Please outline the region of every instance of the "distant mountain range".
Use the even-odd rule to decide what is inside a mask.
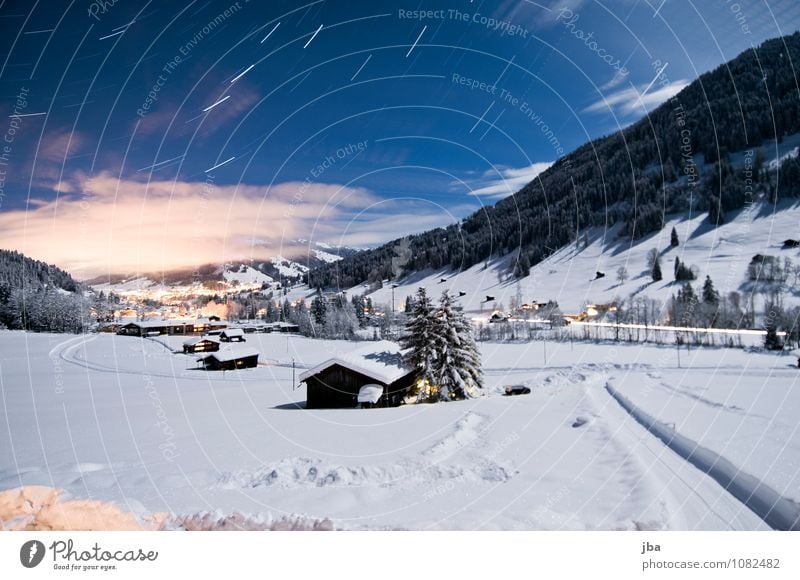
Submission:
[[[510,272],[520,278],[528,275],[532,267],[568,244],[579,241],[591,228],[614,229],[620,242],[631,243],[662,228],[670,215],[706,213],[712,226],[725,222],[725,214],[753,201],[800,196],[800,160],[795,149],[784,151],[783,140],[800,133],[800,88],[795,64],[800,64],[800,31],[792,35],[770,40],[705,74],[636,123],[616,133],[591,141],[564,157],[515,194],[452,225],[401,239],[314,269],[309,274],[312,287],[346,288],[432,269],[458,271],[504,256]],[[655,81],[658,86],[669,82],[663,71]]]
[[[85,281],[86,285],[98,290],[120,293],[169,288],[186,288],[199,284],[216,291],[252,290],[261,288],[272,289],[302,282],[310,269],[333,263],[355,254],[360,250],[346,247],[336,247],[320,242],[314,244],[302,239],[282,244],[279,254],[265,260],[234,261],[223,264],[206,264],[193,268],[185,268],[161,272],[142,272],[99,276]]]

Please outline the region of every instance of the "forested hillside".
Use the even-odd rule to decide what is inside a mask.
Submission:
[[[29,258],[17,252],[0,249],[0,328],[22,329],[40,331],[58,331],[77,332],[83,329],[88,311],[88,302],[80,293],[81,287],[68,273],[55,266]]]
[[[406,272],[430,268],[464,269],[494,256],[515,252],[514,274],[527,276],[529,268],[559,248],[579,238],[586,227],[622,224],[621,235],[634,239],[662,228],[665,214],[689,210],[707,212],[711,223],[722,223],[724,214],[760,197],[800,197],[800,161],[796,158],[787,159],[777,171],[769,171],[760,154],[744,158],[732,155],[800,131],[800,90],[793,62],[800,62],[800,32],[787,37],[770,40],[701,77],[640,121],[615,134],[592,141],[563,158],[514,195],[477,212],[458,223],[407,238],[403,244],[393,242],[311,271],[308,282],[315,287],[351,287],[366,280],[375,281],[398,276],[398,262]]]

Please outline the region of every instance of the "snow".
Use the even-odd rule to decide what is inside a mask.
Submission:
[[[156,282],[143,277],[139,277],[112,284],[107,283],[94,285],[93,289],[98,292],[102,291],[106,293],[112,291],[119,294],[124,293],[129,293],[152,289],[153,287],[157,286]]]
[[[320,250],[314,250],[314,254],[316,258],[322,261],[327,263],[331,263],[336,262],[342,260],[341,256]]]
[[[222,274],[224,281],[230,284],[236,283],[237,287],[251,289],[259,288],[264,284],[270,284],[274,282],[274,279],[250,266],[243,264],[236,270],[232,270],[226,269]]]
[[[260,353],[260,367],[222,374],[198,371],[193,357],[176,353],[185,337],[169,336],[154,340],[108,334],[78,336],[1,331],[0,336],[0,433],[0,491],[39,486],[62,491],[67,501],[96,501],[136,517],[138,522],[157,521],[160,513],[195,530],[230,526],[241,520],[249,529],[279,521],[325,521],[337,529],[578,529],[665,529],[764,530],[771,526],[716,477],[675,451],[639,420],[644,416],[718,457],[728,472],[740,470],[751,489],[772,490],[786,507],[800,502],[799,377],[795,358],[764,352],[716,348],[683,348],[680,355],[670,346],[549,341],[545,343],[481,343],[487,395],[465,401],[382,409],[304,410],[305,388],[293,374],[336,358],[348,360],[364,350],[384,351],[384,343],[316,340],[288,334],[248,335],[248,348]],[[508,384],[528,385],[532,394],[518,397],[501,396]],[[631,403],[625,409],[609,390]],[[118,520],[109,513],[109,529]]]
[[[725,458],[678,433],[671,427],[654,419],[648,414],[632,404],[615,390],[607,385],[607,390],[616,401],[641,424],[673,450],[688,461],[711,476],[774,529],[800,531],[800,504],[781,495],[758,478],[744,472]]]
[[[384,384],[390,384],[406,375],[411,371],[402,364],[402,357],[399,345],[390,341],[369,342],[368,345],[331,358],[300,375],[298,380],[303,381],[317,374],[334,365],[338,365],[362,374]]]
[[[281,275],[285,277],[296,278],[302,277],[309,269],[308,267],[283,257],[279,255],[271,259],[272,263]]]
[[[383,394],[384,388],[379,385],[369,384],[361,387],[356,400],[360,403],[370,403],[374,404],[378,402]]]

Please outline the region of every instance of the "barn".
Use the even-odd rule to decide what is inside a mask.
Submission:
[[[220,342],[218,338],[214,336],[203,336],[199,337],[195,337],[185,341],[183,344],[183,352],[187,353],[214,352],[219,350],[220,346]]]
[[[257,366],[259,353],[255,349],[244,347],[237,347],[229,346],[211,354],[196,359],[205,370],[233,370],[249,368],[253,368]]]
[[[306,408],[352,408],[359,406],[391,407],[399,405],[416,379],[416,372],[406,367],[403,363],[399,345],[389,341],[370,342],[365,348],[332,358],[300,375],[299,380],[307,385],[307,401]]]

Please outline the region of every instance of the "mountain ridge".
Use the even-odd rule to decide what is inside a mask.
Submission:
[[[565,245],[577,241],[587,228],[623,224],[620,235],[634,241],[661,228],[668,213],[707,212],[712,223],[722,223],[725,213],[765,196],[770,199],[800,196],[800,160],[788,158],[774,176],[762,166],[764,160],[756,156],[739,164],[731,162],[731,155],[800,132],[800,92],[793,62],[800,62],[800,31],[787,36],[771,39],[704,74],[646,116],[618,132],[589,141],[562,158],[513,195],[480,210],[455,224],[399,239],[309,272],[309,286],[325,288],[350,288],[358,284],[396,278],[405,273],[432,268],[465,269],[494,257],[517,253],[511,270],[517,277],[526,277],[531,267]]]

